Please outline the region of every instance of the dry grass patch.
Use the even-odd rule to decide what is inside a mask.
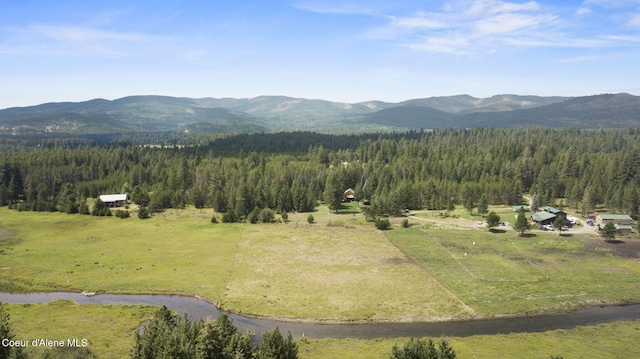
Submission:
[[[322,226],[296,226],[291,224],[284,226],[249,226],[245,227],[236,257],[236,264],[227,284],[224,305],[233,308],[251,308],[249,312],[277,316],[286,316],[292,318],[307,318],[329,320],[427,320],[466,316],[470,315],[457,300],[444,291],[428,274],[408,260],[398,249],[391,245],[382,233],[372,228],[345,229]]]

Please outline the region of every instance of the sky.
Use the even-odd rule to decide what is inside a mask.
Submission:
[[[423,1],[339,0],[239,1],[142,0],[110,1],[0,0],[0,108],[34,105],[47,102],[83,101],[95,98],[114,99],[131,95],[163,95],[184,97],[249,98],[264,95],[282,95],[353,103],[374,100],[398,102],[408,99],[467,94],[477,97],[488,97],[499,94],[576,96],[624,92],[640,95],[640,0],[523,1],[477,0]]]

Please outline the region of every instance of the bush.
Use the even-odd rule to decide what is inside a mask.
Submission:
[[[214,214],[211,219],[211,223],[218,223],[218,222],[217,218]]]
[[[307,218],[307,222],[310,224],[313,224],[315,220],[313,215],[311,214],[309,214]]]
[[[281,217],[284,223],[285,221],[285,224],[288,220],[288,213],[286,212],[282,212],[281,215]]]
[[[382,230],[387,230],[391,228],[391,225],[389,220],[387,219],[376,219],[375,221],[375,225],[377,229]]]
[[[138,211],[138,218],[141,219],[145,219],[150,218],[150,213],[146,206],[141,206]]]
[[[401,225],[404,228],[409,228],[409,223],[408,218],[407,220],[406,218],[402,220]]]
[[[121,219],[129,218],[130,217],[130,213],[126,210],[121,210],[119,209],[115,211],[115,216]]]
[[[259,216],[260,221],[264,223],[270,223],[274,221],[275,219],[275,215],[274,211],[268,208],[265,208],[260,211]]]
[[[238,222],[238,218],[233,210],[229,209],[223,216],[222,218],[222,222],[225,223],[233,223]]]

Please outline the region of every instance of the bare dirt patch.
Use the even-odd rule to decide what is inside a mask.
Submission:
[[[12,241],[14,237],[12,233],[7,231],[0,231],[0,245],[10,244]]]
[[[597,246],[602,247],[609,251],[611,253],[621,257],[637,259],[640,258],[640,240],[636,238],[630,237],[619,237],[612,241],[608,242],[603,239],[599,238],[594,238],[593,240]]]

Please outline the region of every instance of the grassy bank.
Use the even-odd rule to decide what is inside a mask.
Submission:
[[[94,305],[79,305],[70,301],[55,301],[47,304],[33,305],[11,305],[5,304],[5,310],[11,315],[12,329],[16,336],[14,340],[29,341],[29,345],[24,351],[34,357],[40,357],[46,351],[55,349],[50,347],[35,347],[31,345],[33,340],[42,339],[47,339],[55,341],[64,341],[65,347],[57,350],[74,350],[66,347],[67,340],[77,338],[80,344],[82,339],[86,339],[86,349],[97,356],[103,358],[121,358],[127,356],[134,341],[133,332],[158,309],[148,306]]]
[[[34,305],[5,305],[5,309],[11,316],[14,331],[18,334],[16,339],[29,340],[44,338],[55,340],[65,340],[69,338],[86,338],[89,344],[86,348],[101,358],[120,358],[127,357],[133,341],[133,331],[156,311],[157,307],[104,305],[80,305],[67,301],[57,301],[48,304]],[[516,359],[537,358],[546,358],[559,355],[566,359],[636,358],[640,356],[640,348],[637,344],[640,321],[633,322],[619,322],[589,327],[581,327],[571,330],[557,330],[541,333],[530,333],[459,338],[455,337],[447,338],[456,351],[459,358],[512,358]],[[349,339],[297,340],[301,359],[343,359],[358,358],[385,359],[394,344],[403,344],[406,338],[365,340]],[[28,348],[29,353],[44,352],[43,348]]]
[[[459,358],[478,358],[533,359],[548,358],[552,356],[561,356],[565,359],[601,359],[605,358],[630,359],[640,357],[640,348],[637,344],[638,333],[640,332],[640,321],[633,322],[619,322],[589,327],[581,327],[571,330],[557,330],[540,333],[529,333],[459,338],[455,337],[447,338]],[[357,359],[361,358],[386,359],[394,343],[402,345],[406,339],[381,339],[367,340],[345,339],[326,339],[322,340],[300,340],[298,345],[301,358],[306,359]]]

